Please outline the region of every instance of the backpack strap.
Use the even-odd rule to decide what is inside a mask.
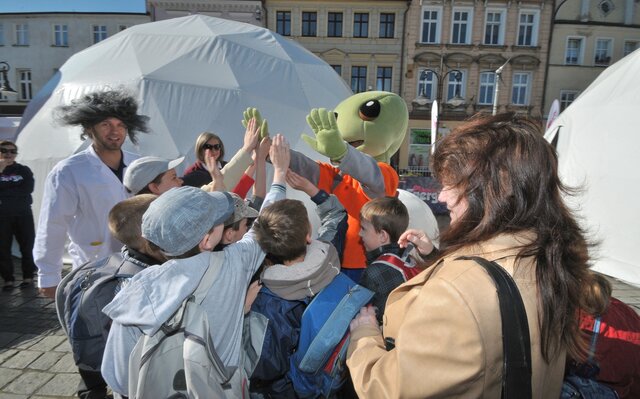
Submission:
[[[196,288],[192,295],[196,303],[201,304],[216,278],[221,268],[224,258],[224,251],[211,252],[208,267],[201,279],[199,284]]]
[[[600,332],[601,326],[601,316],[599,316],[594,319],[593,334],[591,340],[589,351],[589,356],[587,362],[591,364],[595,364],[595,357],[597,340]]]
[[[473,260],[486,270],[496,285],[502,321],[503,351],[503,362],[502,399],[530,399],[532,395],[531,378],[532,372],[531,359],[530,336],[527,318],[523,302],[517,286],[511,275],[495,262],[491,262],[481,257],[473,256],[456,257],[456,260]]]

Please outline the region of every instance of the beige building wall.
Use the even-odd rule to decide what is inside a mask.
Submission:
[[[558,9],[554,24],[545,97],[545,104],[547,109],[556,98],[560,101],[562,111],[609,66],[620,60],[629,52],[640,47],[640,14],[637,3],[633,0],[615,1],[577,0],[569,0]],[[609,44],[597,50],[600,41],[605,41]],[[576,47],[576,40],[581,44]]]
[[[410,109],[410,128],[430,129],[431,105],[436,98],[440,105],[440,132],[452,129],[463,120],[478,112],[491,112],[493,103],[493,92],[489,103],[485,97],[484,105],[480,99],[480,73],[493,72],[508,60],[499,83],[498,112],[513,111],[526,114],[540,120],[543,115],[542,107],[545,70],[553,2],[549,0],[509,1],[422,1],[412,1],[408,14],[406,44],[406,68],[402,94]],[[448,80],[457,69],[463,72],[460,95],[464,101],[458,105],[445,104]],[[470,36],[464,44],[454,43],[453,32],[454,16],[461,11],[467,12]],[[512,103],[513,81],[515,73],[527,75],[526,104],[518,105]],[[488,12],[501,14],[498,44],[486,43],[485,38]],[[532,42],[525,45],[519,45],[520,18],[523,14],[534,15]],[[437,73],[433,83],[435,91],[429,99],[418,92],[421,72],[429,69]],[[436,41],[431,42],[422,37],[424,26],[424,13],[435,12],[427,16],[432,18],[437,14]],[[408,140],[400,153],[400,168],[408,166],[409,144]]]
[[[93,26],[106,26],[107,38],[128,27],[149,21],[147,14],[92,14],[62,13],[60,14],[0,14],[0,26],[2,31],[0,43],[0,60],[8,63],[11,69],[8,74],[8,79],[12,88],[18,91],[17,95],[10,94],[0,95],[0,115],[21,115],[28,103],[66,61],[73,54],[94,44]],[[54,25],[67,25],[67,45],[55,45]],[[27,25],[28,42],[24,44],[17,44],[16,26]],[[30,77],[29,82],[24,78]]]
[[[298,42],[331,65],[340,67],[342,77],[350,87],[352,66],[363,66],[367,68],[365,90],[376,90],[378,67],[392,67],[391,91],[399,93],[402,86],[402,39],[404,28],[403,21],[407,7],[407,2],[403,0],[360,1],[356,0],[348,1],[308,1],[268,0],[264,3],[268,14],[267,27],[277,32],[277,12],[290,12],[291,20],[291,28],[290,37]],[[302,36],[302,12],[315,12],[317,17],[315,37]],[[354,13],[368,13],[368,34],[366,38],[354,37]],[[328,16],[330,12],[342,13],[342,37],[332,37],[328,36]],[[384,14],[394,14],[394,27],[393,38],[380,38],[380,15]]]
[[[152,21],[156,21],[196,14],[204,15],[232,20],[247,23],[258,26],[264,26],[264,10],[262,6],[262,1],[258,0],[183,0],[179,1],[165,0],[155,0],[153,1],[148,1],[147,7],[151,16]]]

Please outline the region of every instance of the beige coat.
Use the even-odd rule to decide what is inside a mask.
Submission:
[[[500,398],[502,374],[502,348],[501,319],[495,285],[485,270],[475,262],[454,259],[464,255],[477,255],[498,263],[514,276],[516,248],[532,238],[522,235],[502,235],[474,247],[466,248],[448,256],[392,292],[387,301],[383,324],[384,336],[395,338],[395,349],[386,352],[382,336],[374,326],[360,326],[352,332],[347,361],[355,388],[360,398],[428,398],[445,397],[468,398]],[[543,360],[540,349],[540,335],[537,312],[538,302],[536,293],[535,266],[531,257],[519,261],[515,278],[526,308],[531,340],[533,398],[552,399],[559,397],[563,377],[565,352],[556,353],[550,365]]]

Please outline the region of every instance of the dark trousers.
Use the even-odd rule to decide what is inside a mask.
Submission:
[[[107,397],[107,385],[100,372],[79,369],[79,373],[81,377],[81,380],[78,387],[78,397],[82,399],[103,399]]]
[[[35,231],[33,217],[30,208],[29,211],[17,215],[5,216],[0,216],[0,275],[5,282],[16,281],[13,274],[14,269],[11,252],[11,247],[14,235],[18,243],[22,258],[21,260],[22,274],[23,279],[34,277],[35,267],[32,254],[35,236]]]

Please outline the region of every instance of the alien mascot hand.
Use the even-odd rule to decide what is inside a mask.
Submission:
[[[333,163],[342,160],[347,153],[347,144],[343,139],[338,129],[336,118],[334,113],[323,108],[318,109],[313,109],[306,119],[308,124],[315,134],[315,139],[306,135],[301,136],[304,141],[312,148],[319,153],[329,158]]]

